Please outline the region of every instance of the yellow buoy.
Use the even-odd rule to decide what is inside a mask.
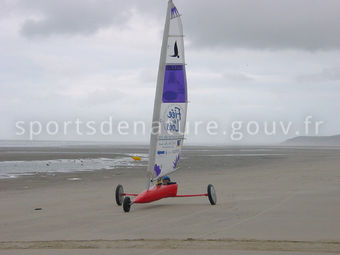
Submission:
[[[137,156],[132,156],[132,159],[140,161],[141,159],[141,157]]]

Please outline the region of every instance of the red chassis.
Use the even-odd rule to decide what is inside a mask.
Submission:
[[[139,194],[125,193],[124,192],[122,185],[118,185],[115,192],[116,202],[119,206],[123,204],[123,208],[125,212],[129,212],[132,204],[137,203],[148,203],[156,201],[164,198],[173,197],[189,197],[208,196],[209,200],[212,205],[216,205],[216,193],[213,185],[209,184],[207,188],[207,193],[202,194],[184,195],[177,195],[178,184],[170,184],[168,185],[156,185],[147,190],[144,191]],[[135,196],[135,200],[131,201],[130,196]]]

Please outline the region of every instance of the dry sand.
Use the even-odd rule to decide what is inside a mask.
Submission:
[[[140,192],[145,186],[144,169],[118,169],[81,173],[68,173],[51,176],[41,174],[35,176],[4,180],[0,180],[0,254],[79,254],[114,254],[148,254],[225,254],[225,249],[230,254],[309,254],[340,253],[340,150],[334,149],[300,148],[199,148],[186,147],[184,151],[180,170],[171,176],[179,183],[179,193],[184,194],[205,192],[207,184],[213,183],[217,191],[218,201],[217,206],[211,206],[206,198],[171,198],[144,205],[133,205],[130,213],[126,213],[114,203],[114,187],[118,184],[122,184],[127,192]],[[74,148],[68,152],[69,158],[76,156],[101,156],[104,150],[93,148],[81,149]],[[31,152],[33,159],[58,158],[52,150],[45,148],[46,153]],[[10,160],[17,160],[21,157],[13,148],[11,152],[2,151],[0,157],[3,161],[7,155]],[[236,154],[253,154],[257,156],[232,156]],[[69,181],[68,178],[82,178],[77,181]],[[137,152],[147,152],[142,147]]]

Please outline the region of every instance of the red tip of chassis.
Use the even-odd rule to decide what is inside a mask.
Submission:
[[[172,197],[176,197],[177,193],[178,185],[176,184],[172,184],[170,185],[156,185],[151,188],[148,190],[146,190],[141,193],[135,198],[133,202],[136,203],[147,203],[162,199],[163,198]]]

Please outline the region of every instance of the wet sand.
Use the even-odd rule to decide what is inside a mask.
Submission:
[[[328,148],[296,148],[240,147],[229,148],[185,147],[183,154],[180,169],[171,177],[179,183],[179,194],[204,193],[208,184],[213,183],[217,191],[218,201],[217,206],[211,206],[206,197],[194,198],[171,198],[144,205],[133,205],[130,213],[126,213],[114,203],[114,189],[117,184],[122,184],[127,192],[137,193],[143,190],[145,185],[144,168],[124,168],[91,172],[64,173],[53,176],[41,174],[13,179],[0,180],[0,244],[1,254],[41,254],[57,254],[59,250],[72,254],[116,254],[203,254],[207,253],[222,254],[226,250],[231,254],[309,254],[340,253],[340,150]],[[120,151],[124,153],[145,153],[148,149],[114,148],[107,152],[107,148],[57,148],[70,157],[93,157]],[[25,153],[18,153],[12,147],[11,152],[1,150],[0,160],[14,160],[20,160],[21,154],[25,154],[25,159],[46,159],[61,158],[56,153],[57,149],[43,148],[44,153],[38,153],[41,148]]]

